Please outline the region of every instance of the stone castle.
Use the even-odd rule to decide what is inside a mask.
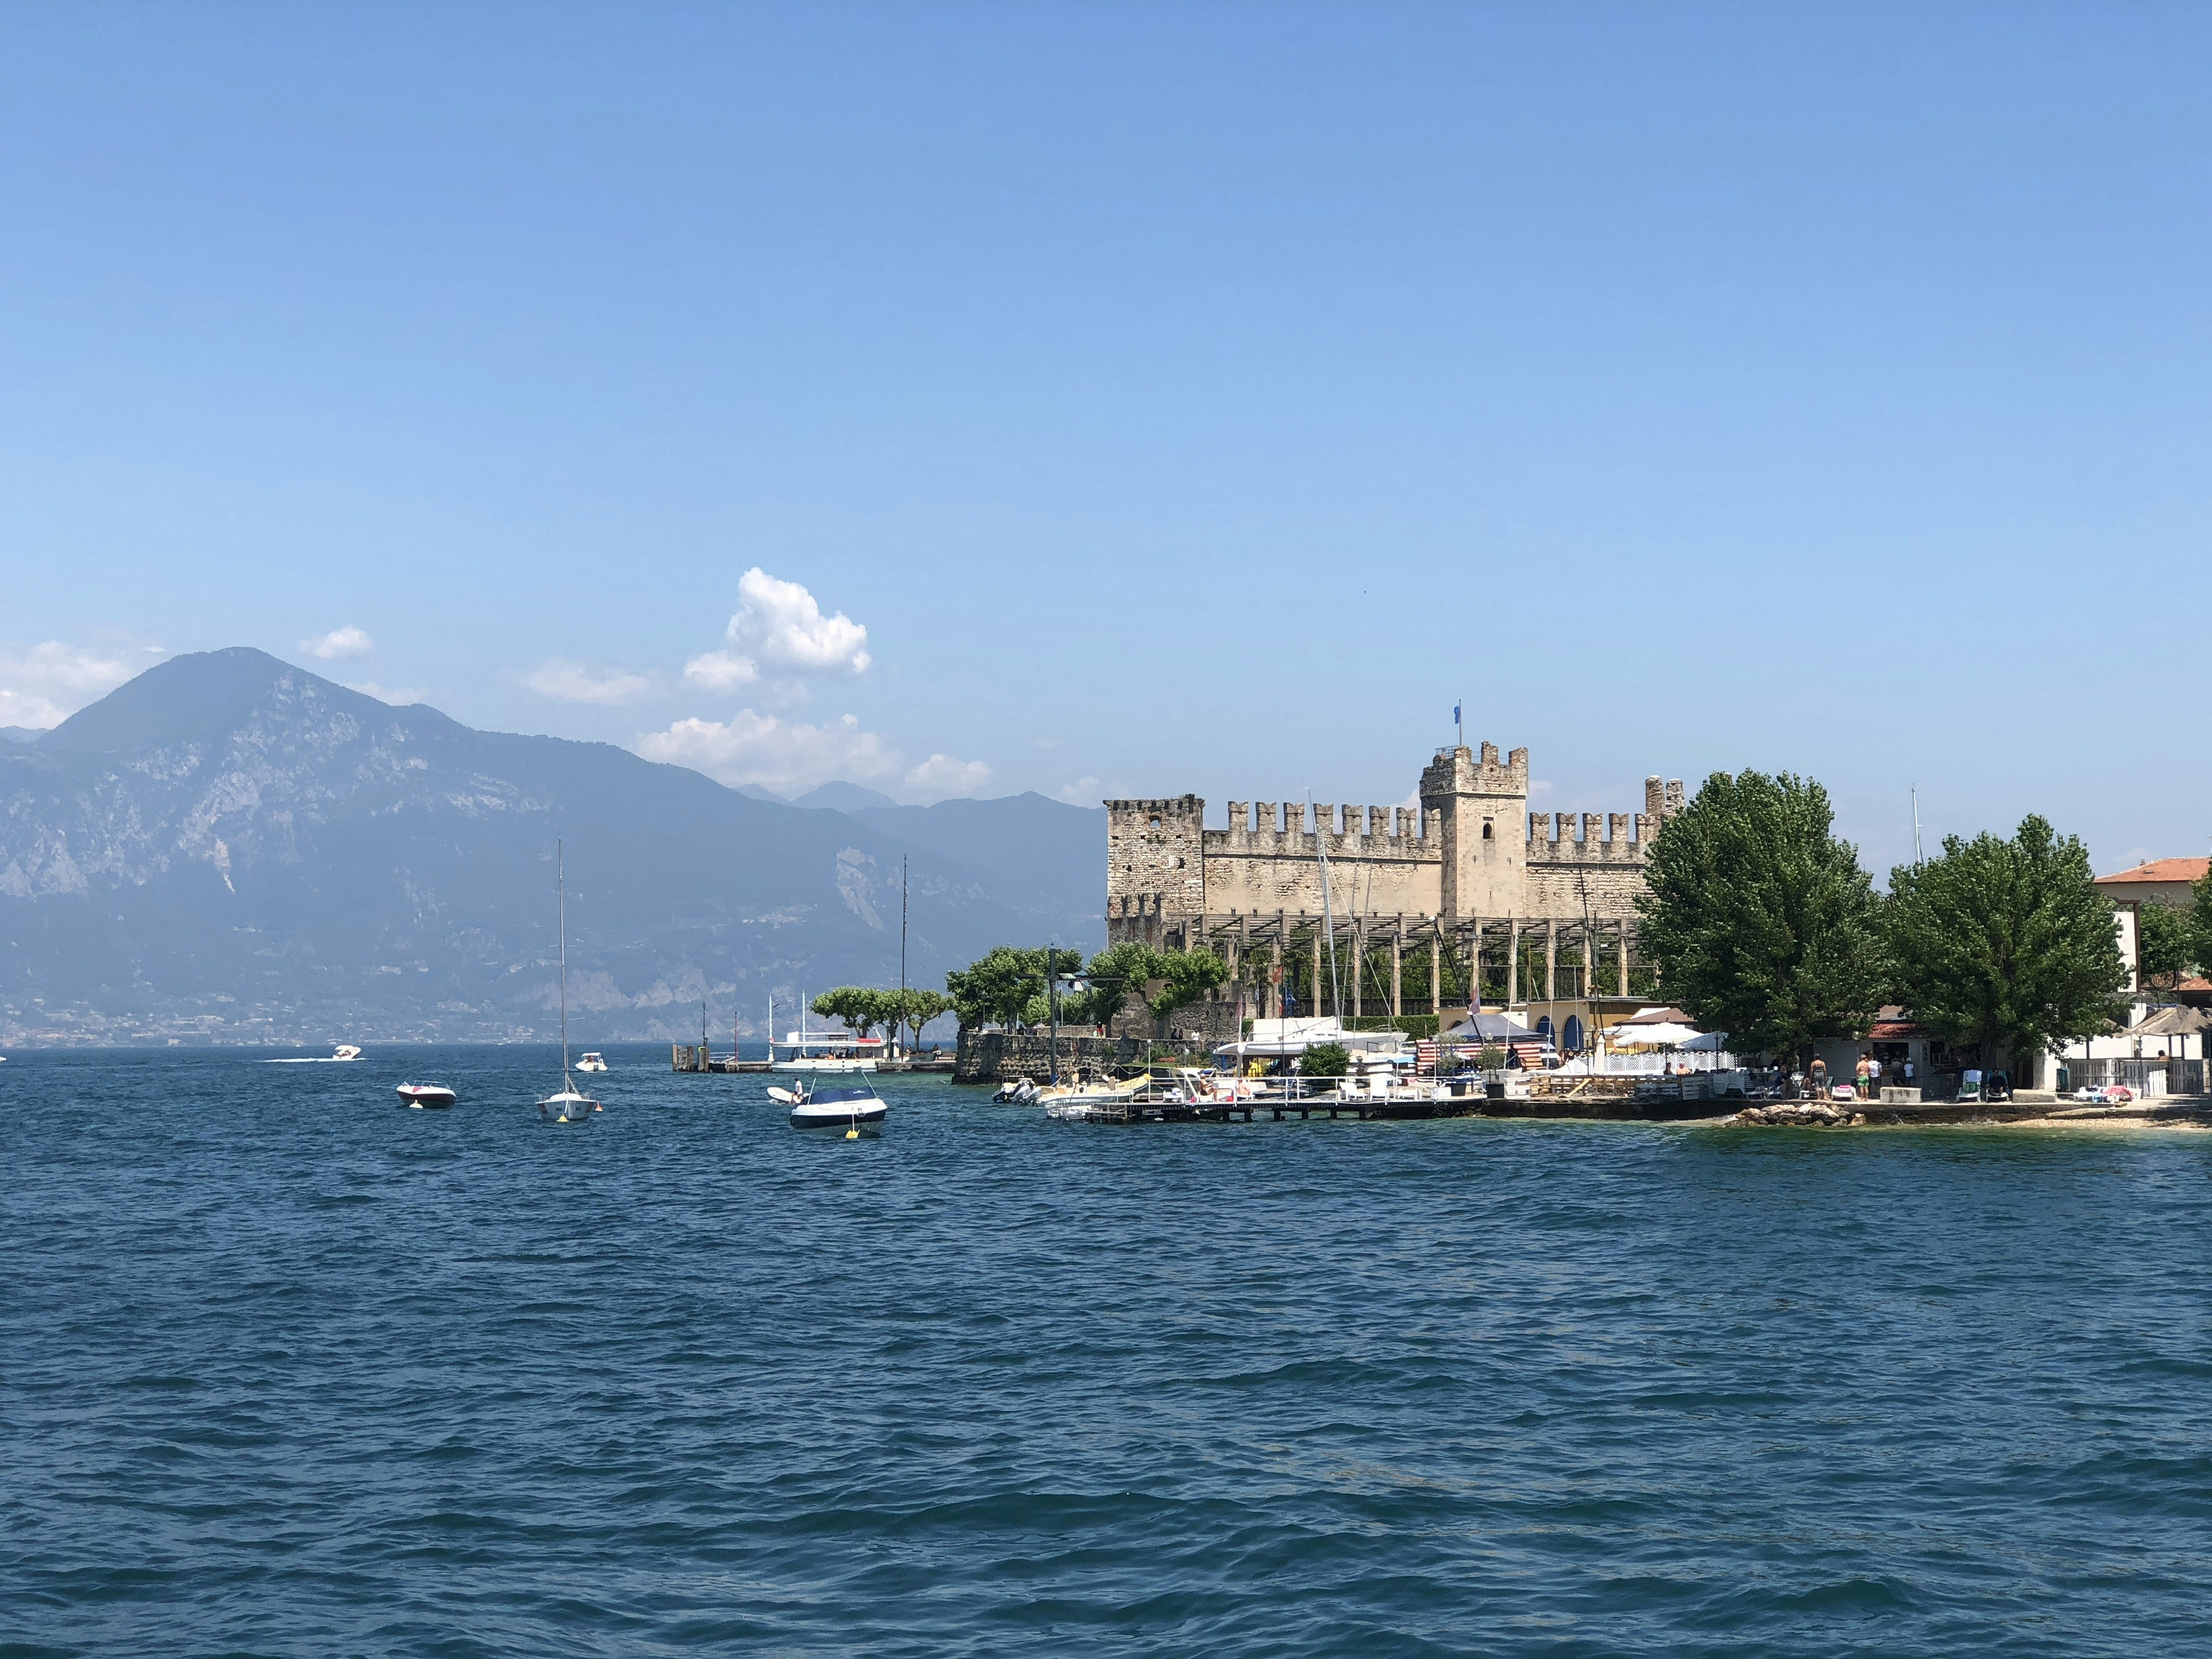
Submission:
[[[1517,748],[1501,759],[1496,744],[1439,750],[1419,779],[1419,808],[1320,805],[1310,827],[1304,803],[1229,803],[1226,829],[1206,829],[1201,798],[1108,800],[1108,941],[1138,939],[1164,949],[1249,946],[1267,937],[1278,954],[1293,933],[1310,940],[1327,915],[1330,931],[1410,942],[1424,935],[1458,938],[1481,955],[1486,933],[1508,946],[1518,992],[1518,944],[1531,929],[1542,934],[1548,959],[1565,935],[1589,946],[1615,940],[1623,993],[1648,848],[1662,824],[1684,805],[1682,782],[1648,777],[1642,813],[1530,814],[1528,750]]]

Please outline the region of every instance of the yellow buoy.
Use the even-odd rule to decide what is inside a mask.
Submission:
[[[859,1139],[859,1133],[856,1127],[849,1128],[845,1138],[848,1139]]]

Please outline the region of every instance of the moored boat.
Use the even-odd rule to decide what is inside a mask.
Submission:
[[[592,1114],[603,1110],[600,1102],[577,1091],[571,1077],[566,1017],[565,976],[565,872],[562,842],[556,839],[556,882],[559,945],[560,1023],[563,1079],[562,1091],[537,1102],[542,1118],[552,1123],[570,1124],[587,1121]]]
[[[575,1064],[574,1069],[579,1072],[595,1073],[608,1072],[609,1066],[602,1054],[596,1051],[590,1051],[583,1054]]]
[[[886,1115],[887,1105],[872,1085],[863,1084],[815,1089],[795,1096],[786,1095],[791,1104],[789,1121],[794,1128],[845,1130],[851,1133],[879,1133]]]

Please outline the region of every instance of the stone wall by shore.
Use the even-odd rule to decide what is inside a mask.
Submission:
[[[1053,1073],[1054,1047],[1048,1036],[1042,1035],[962,1031],[953,1074],[954,1083],[995,1084],[1027,1077],[1042,1083]],[[1057,1066],[1063,1079],[1077,1070],[1087,1077],[1106,1070],[1128,1071],[1141,1067],[1148,1058],[1169,1061],[1186,1054],[1194,1060],[1206,1053],[1203,1044],[1179,1044],[1134,1036],[1073,1036],[1063,1034],[1057,1042]]]

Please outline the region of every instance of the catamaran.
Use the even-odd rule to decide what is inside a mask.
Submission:
[[[563,1091],[538,1101],[541,1116],[549,1121],[566,1124],[586,1121],[591,1114],[603,1110],[600,1102],[577,1091],[571,1074],[566,1022],[565,981],[565,876],[562,843],[556,840],[556,871],[560,944],[560,1000]]]

